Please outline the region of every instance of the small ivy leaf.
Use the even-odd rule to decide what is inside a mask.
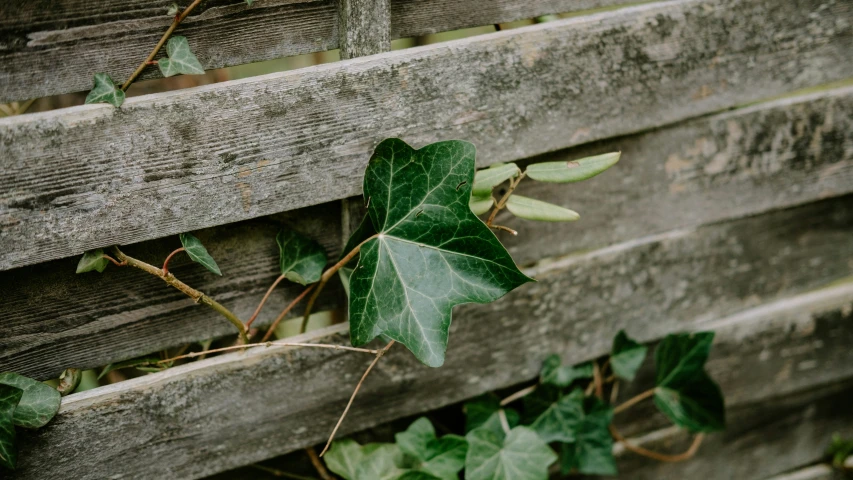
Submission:
[[[583,401],[584,395],[582,390],[576,389],[568,395],[561,395],[560,390],[552,386],[542,385],[531,394],[524,397],[525,413],[526,417],[534,419],[529,425],[539,436],[543,440],[548,443],[557,441],[564,442],[572,442],[576,440],[577,429],[584,415],[583,408]]]
[[[827,455],[832,458],[832,462],[833,466],[839,469],[844,468],[844,465],[847,458],[853,455],[853,440],[849,439],[844,439],[839,433],[833,434],[831,444],[827,451]]]
[[[465,466],[465,480],[546,480],[548,476],[548,466],[558,459],[547,444],[538,437],[535,432],[525,427],[514,427],[504,439],[490,430],[477,428],[466,435],[469,445]]]
[[[463,406],[466,416],[466,425],[465,429],[466,433],[478,428],[483,428],[491,430],[498,434],[502,439],[505,434],[502,427],[498,412],[501,408],[499,399],[493,394],[485,394],[467,403]],[[520,421],[520,415],[513,409],[505,408],[504,410],[508,423],[511,428],[517,426]]]
[[[81,258],[78,263],[76,271],[77,274],[83,273],[91,271],[103,272],[107,266],[109,261],[104,256],[103,249],[95,249],[97,250],[86,251]]]
[[[393,444],[382,444],[374,446],[366,445],[363,449],[364,457],[356,468],[354,480],[392,480],[397,478],[406,471],[399,466],[403,460],[403,454],[397,445]]]
[[[614,152],[606,154],[589,157],[574,161],[564,162],[548,162],[529,165],[526,170],[526,175],[535,180],[544,182],[565,183],[577,182],[588,179],[601,173],[609,168],[618,162],[622,152]]]
[[[457,474],[464,466],[467,449],[467,441],[462,437],[454,435],[446,435],[440,439],[436,438],[434,427],[427,418],[422,417],[411,424],[408,429],[395,435],[396,443],[404,453],[414,458],[416,462],[412,467],[416,470],[423,471],[442,479],[457,479]]]
[[[332,471],[346,480],[354,480],[357,466],[361,463],[365,455],[361,445],[350,439],[343,440],[334,442],[329,450],[324,457],[327,467]]]
[[[480,196],[472,195],[469,201],[469,206],[473,213],[478,216],[487,213],[491,209],[494,204],[494,199],[490,194],[486,196]]]
[[[169,39],[166,47],[168,58],[162,58],[157,63],[160,70],[164,77],[168,77],[180,74],[204,74],[204,69],[190,48],[186,37],[180,36],[174,36]]]
[[[640,367],[645,359],[648,348],[628,337],[624,330],[620,330],[614,339],[611,353],[610,364],[615,375],[620,378],[631,382],[635,377],[637,371]]]
[[[183,233],[179,235],[183,247],[190,258],[195,262],[199,263],[211,272],[221,276],[222,274],[217,264],[200,241],[196,237],[191,234]]]
[[[473,144],[461,141],[437,142],[416,151],[400,139],[387,139],[378,145],[365,172],[364,195],[371,200],[367,209],[373,228],[380,235],[362,244],[358,264],[350,279],[349,308],[352,345],[364,345],[381,334],[404,345],[422,362],[433,367],[443,365],[453,306],[464,303],[486,303],[496,300],[513,289],[531,280],[522,273],[494,234],[470,209],[468,204],[474,175],[475,151]]]
[[[24,393],[23,390],[14,386],[0,384],[0,465],[10,469],[14,469],[16,465],[17,453],[15,444],[16,434],[14,426],[14,413]]]
[[[142,369],[139,367],[150,367],[154,366],[162,370],[166,369],[166,366],[158,367],[160,358],[151,356],[153,357],[142,357],[115,363],[109,364],[101,371],[97,378],[99,380],[109,372],[129,368],[133,368]]]
[[[421,455],[426,451],[428,442],[436,439],[434,427],[426,417],[421,417],[411,424],[408,429],[395,435],[395,439],[397,444],[403,452],[416,458],[421,458]]]
[[[514,194],[506,200],[506,208],[514,215],[520,218],[531,220],[553,222],[566,222],[579,220],[580,216],[577,212],[569,209],[538,200]]]
[[[583,474],[590,475],[617,475],[616,463],[612,453],[613,441],[608,428],[612,420],[613,414],[612,408],[594,396],[585,399],[581,390],[574,390],[580,394],[576,400],[581,406],[582,416],[576,428],[576,439],[572,442],[561,444],[561,473],[567,474],[574,469]]]
[[[327,262],[325,249],[315,241],[289,230],[281,230],[276,238],[280,253],[280,266],[281,274],[289,280],[303,285],[307,285],[319,281]]]
[[[58,391],[46,384],[24,376],[13,373],[2,373],[0,377],[0,384],[15,387],[22,390],[23,394],[14,412],[13,423],[18,426],[31,429],[37,429],[47,424],[57,414],[62,397]]]
[[[576,379],[593,378],[593,367],[592,363],[588,362],[574,366],[562,366],[560,356],[553,354],[545,359],[540,375],[540,383],[554,385],[560,387],[569,387]]]
[[[167,15],[172,16],[173,16],[177,15],[179,11],[179,7],[176,3],[172,3],[168,8],[167,13]]]
[[[85,104],[107,103],[119,108],[123,103],[125,99],[125,92],[116,85],[108,74],[104,73],[97,73],[94,77],[94,86],[85,99]]]
[[[718,385],[705,372],[704,365],[708,357],[714,336],[714,332],[701,332],[692,334],[670,334],[658,346],[655,353],[656,376],[655,403],[659,410],[672,420],[675,424],[692,432],[710,432],[722,430],[725,426],[725,415],[724,400]]]
[[[508,180],[517,176],[520,172],[519,167],[512,163],[506,164],[497,164],[485,169],[480,170],[475,173],[474,184],[472,190],[472,195],[481,197],[491,196],[493,188]]]
[[[73,392],[80,384],[82,377],[82,370],[74,368],[64,369],[60,376],[57,390],[61,396],[65,396]]]

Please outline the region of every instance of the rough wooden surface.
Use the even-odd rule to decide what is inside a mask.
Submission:
[[[83,0],[58,0],[46,8],[44,4],[20,1],[5,2],[0,18],[0,103],[90,89],[94,73],[107,72],[117,81],[125,80],[164,33],[172,19],[166,13],[168,3],[156,0],[108,0],[94,3]],[[258,0],[250,7],[242,0],[221,0],[202,3],[183,23],[177,33],[187,37],[206,70],[337,48],[339,27],[334,0]],[[458,1],[437,0],[423,1],[401,0],[393,2],[394,36],[398,38],[535,17],[544,14],[575,11],[625,3],[620,0],[540,0],[530,1],[504,0]],[[155,78],[160,76],[157,68],[149,68],[141,78]]]
[[[534,158],[530,162],[571,160],[609,151],[622,151],[622,159],[616,166],[599,177],[575,185],[551,184],[525,180],[518,189],[521,194],[580,211],[581,220],[569,223],[542,223],[518,219],[503,211],[497,218],[497,224],[507,225],[519,231],[517,238],[502,232],[498,234],[518,263],[524,265],[547,256],[556,256],[672,229],[741,216],[853,192],[853,87],[839,89],[777,101],[699,119],[656,131],[598,142],[591,145]]]
[[[765,301],[770,295],[779,298],[850,274],[853,266],[853,202],[848,195],[788,210],[695,229],[677,230],[566,258],[557,262],[576,273],[530,286],[526,307],[544,318],[567,315],[587,323],[623,317],[627,323],[653,318],[707,315],[713,317]],[[0,322],[0,370],[9,370],[41,378],[51,378],[69,366],[92,367],[181,344],[231,332],[229,324],[140,272],[111,268],[102,274],[74,275],[75,258],[1,273],[0,282],[7,293],[0,301],[7,320]],[[275,275],[277,252],[272,241],[277,225],[260,228],[253,222],[242,228],[213,229],[221,246],[211,242],[213,253],[220,262],[226,277],[219,278],[206,274],[204,270],[188,267],[187,280],[247,317]],[[293,217],[314,219],[293,227],[324,242],[331,257],[336,256],[335,237],[340,234],[333,207],[296,212]],[[539,300],[552,289],[579,295],[591,288],[590,281],[596,292],[559,306]],[[174,246],[174,238],[143,246],[143,259],[162,259]],[[261,321],[267,321],[296,290],[275,297]],[[527,233],[534,239],[545,225],[538,223]],[[625,217],[626,224],[645,219]]]
[[[707,437],[696,456],[685,462],[665,464],[627,453],[619,458],[620,478],[636,480],[687,479],[720,480],[762,480],[772,476],[774,480],[842,480],[842,476],[833,477],[831,470],[810,468],[793,473],[783,474],[824,459],[833,434],[838,433],[846,437],[853,435],[853,411],[850,407],[850,397],[853,392],[853,384],[848,379],[824,388],[816,388],[786,397],[766,397],[758,404],[728,410],[727,430]],[[639,442],[648,448],[664,451],[683,451],[690,442],[682,432],[663,431],[648,435],[647,441]]]
[[[338,0],[338,21],[341,55],[341,59],[347,59],[376,54],[391,50],[390,25],[391,19],[390,0]]]
[[[210,309],[196,304],[177,290],[168,287],[162,281],[136,269],[109,266],[104,273],[75,274],[77,259],[65,259],[0,273],[0,288],[4,293],[0,302],[4,317],[0,325],[0,371],[14,371],[40,379],[55,378],[65,367],[92,368],[171,347],[233,333],[233,326]],[[336,259],[340,248],[339,207],[336,202],[298,211],[196,232],[224,272],[219,278],[180,254],[170,262],[170,270],[187,283],[214,297],[245,321],[249,318],[267,289],[279,274],[278,253],[275,237],[280,228],[291,228],[318,240],[326,249],[330,259]],[[159,266],[171,250],[181,246],[175,235],[161,240],[123,247],[124,252]],[[304,287],[284,281],[270,298],[255,325],[262,326],[269,323]],[[318,309],[338,307],[342,302],[342,293],[335,283],[324,295]]]
[[[853,11],[849,2],[770,2],[766,0],[676,0],[553,22],[436,45],[158,95],[130,98],[120,110],[107,106],[85,106],[0,120],[0,265],[2,269],[78,254],[87,249],[116,243],[125,244],[260,216],[358,194],[364,165],[375,142],[397,135],[416,145],[447,138],[464,138],[478,144],[481,164],[519,159],[585,142],[662,125],[801,87],[853,76],[853,23],[838,22]]]
[[[844,480],[844,474],[836,470],[829,464],[815,464],[795,471],[777,475],[766,480]]]
[[[58,417],[43,429],[23,434],[19,470],[10,478],[46,480],[64,478],[91,479],[145,472],[150,478],[196,478],[317,443],[326,437],[360,373],[370,360],[369,355],[325,350],[256,349],[248,352],[218,357],[65,398]],[[568,316],[530,324],[529,310],[516,308],[522,293],[500,303],[487,318],[474,318],[472,309],[464,308],[455,329],[446,366],[434,370],[420,364],[404,349],[393,349],[375,370],[343,426],[342,434],[445,405],[490,390],[515,384],[536,375],[541,361],[549,351],[558,351],[575,362],[605,353],[622,319],[591,325]],[[716,360],[734,362],[742,356],[750,356],[768,331],[798,331],[818,342],[821,330],[808,328],[814,316],[836,318],[826,313],[840,310],[839,323],[829,327],[849,338],[853,333],[850,313],[853,284],[849,283],[771,304],[719,324],[717,343],[721,352],[735,352],[736,358]],[[789,352],[788,359],[799,363],[817,360],[823,375],[815,376],[812,369],[788,369],[785,362],[774,362],[778,370],[756,377],[746,368],[731,369],[718,379],[726,392],[745,390],[747,384],[762,392],[774,392],[782,374],[807,389],[851,377],[848,367],[853,355],[847,343],[826,363],[813,357],[813,350]],[[675,328],[697,328],[695,318],[676,321],[649,320],[645,325],[633,325],[646,340],[659,337]],[[340,326],[329,328],[325,341],[344,341]],[[742,404],[737,395],[727,394],[729,406]],[[550,301],[568,296],[563,292],[550,290]],[[746,324],[761,323],[760,330]],[[824,349],[838,348],[833,342]]]

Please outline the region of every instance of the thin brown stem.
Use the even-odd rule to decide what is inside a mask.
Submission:
[[[237,345],[191,353],[174,357],[156,362],[158,364],[173,362],[177,360],[205,356],[212,353],[219,353],[228,351],[241,350],[260,347],[269,348],[279,347],[318,348],[340,350],[374,354],[378,354],[380,350],[352,347],[330,344],[320,344],[289,342],[268,342],[251,344]]]
[[[502,428],[503,429],[505,434],[509,434],[510,432],[510,428],[508,420],[506,414],[505,410],[501,408],[501,409],[498,410],[498,415]]]
[[[614,381],[612,388],[611,386],[610,399],[610,403],[611,405],[615,403],[615,402],[618,397],[619,387],[620,385],[618,381]]]
[[[251,467],[265,472],[270,474],[276,477],[293,479],[294,480],[316,480],[315,478],[309,477],[293,474],[276,469],[256,464],[252,464]]]
[[[538,386],[539,385],[535,384],[530,386],[516,392],[512,394],[500,401],[500,406],[505,406],[535,391]]]
[[[272,292],[281,281],[285,279],[285,275],[280,275],[273,283],[269,288],[260,302],[256,309],[252,315],[246,323],[246,328],[249,329],[259,314],[262,308],[268,299]]]
[[[163,275],[167,275],[168,273],[168,265],[171,259],[177,254],[186,250],[182,247],[175,250],[168,255],[164,261],[162,269],[163,273]]]
[[[202,303],[210,307],[222,315],[238,329],[241,339],[244,343],[248,343],[247,331],[243,323],[238,317],[225,307],[203,293],[191,287],[179,280],[171,273],[164,273],[163,270],[147,263],[126,255],[120,251],[118,247],[113,247],[113,254],[122,262],[151,274],[160,278],[168,284],[190,297],[197,303]]]
[[[595,387],[595,394],[599,399],[603,399],[603,384],[601,370],[599,366],[597,361],[593,361],[593,380]]]
[[[319,455],[321,457],[327,452],[339,428],[347,414],[357,394],[366,378],[382,356],[392,347],[395,342],[393,339],[384,348],[377,352],[375,358],[368,367],[356,386],[343,412],[333,430],[323,450]]]
[[[518,233],[517,231],[505,226],[501,225],[491,225],[489,226],[493,229],[505,231],[517,237]]]
[[[619,442],[628,450],[643,456],[659,461],[669,463],[674,463],[683,461],[689,459],[695,455],[704,438],[704,434],[700,433],[696,435],[688,450],[682,453],[673,455],[659,453],[630,443],[626,439],[611,423],[609,429],[614,439]]]
[[[619,405],[615,407],[613,411],[614,415],[626,410],[636,404],[654,395],[656,389],[652,388],[641,393]]]
[[[335,477],[330,474],[316,452],[313,446],[305,449],[306,452],[312,464],[322,480],[335,480]]]
[[[105,254],[101,257],[108,260],[118,267],[122,267],[127,265],[127,262],[119,262],[110,256]]]
[[[174,19],[171,25],[158,42],[150,54],[146,58],[120,88],[125,92],[135,80],[154,59],[154,58],[161,49],[171,35],[182,21],[188,16],[190,12],[202,2],[202,0],[195,0],[178,15]]]
[[[310,292],[316,287],[316,284],[312,284],[307,288],[288,305],[279,315],[271,325],[265,334],[261,341],[266,342],[274,332],[278,325],[291,310]]]
[[[512,180],[509,187],[503,196],[495,205],[486,223],[487,226],[491,227],[494,220],[498,212],[503,209],[507,201],[518,185],[521,181],[526,175],[526,172],[522,172],[519,176]]]
[[[325,271],[317,285],[317,289],[313,293],[308,302],[303,317],[303,321],[300,329],[300,333],[304,333],[307,329],[308,321],[315,302],[320,293],[325,285],[332,276],[358,254],[362,246],[369,241],[379,236],[379,234],[374,234],[360,243],[351,251],[337,263],[333,266]]]

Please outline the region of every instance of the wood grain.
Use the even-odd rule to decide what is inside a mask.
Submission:
[[[22,434],[19,470],[9,478],[49,480],[63,478],[89,479],[144,471],[150,477],[196,478],[318,443],[328,434],[361,371],[371,359],[369,355],[322,350],[255,349],[248,352],[209,359],[65,398],[58,416],[46,428]],[[394,349],[380,362],[343,426],[342,435],[397,418],[422,412],[536,376],[540,362],[550,350],[560,352],[570,361],[581,361],[606,352],[621,319],[592,326],[569,316],[532,325],[526,311],[514,308],[524,291],[500,303],[489,318],[475,318],[472,308],[461,308],[446,366],[436,370],[421,365],[404,349]],[[806,389],[851,378],[852,351],[848,348],[853,329],[851,318],[853,282],[759,307],[752,313],[741,313],[733,320],[719,319],[717,343],[719,352],[735,352],[736,357],[753,355],[761,337],[774,332],[800,331],[815,342],[828,340],[817,335],[825,330],[808,328],[818,317],[839,320],[826,328],[844,334],[848,341],[838,352],[836,343],[829,343],[820,359],[814,360],[812,351],[791,351],[787,359],[796,362],[818,361],[822,375],[816,378],[812,370],[786,369],[786,362],[768,362],[778,368],[772,375],[750,377],[747,368],[734,369],[719,380],[725,392],[749,381],[758,391],[774,393],[778,377],[786,372]],[[693,319],[683,318],[677,323],[650,318],[641,328],[644,339],[654,339],[673,329],[701,328]],[[344,341],[340,325],[326,330],[325,335],[300,337],[305,340]],[[727,395],[730,408],[741,404],[737,395]],[[568,297],[562,292],[551,290],[551,300]],[[830,357],[837,361],[820,363]]]
[[[107,72],[117,81],[123,82],[157,42],[172,20],[166,13],[168,3],[156,0],[105,0],[94,3],[86,0],[57,0],[49,3],[16,1],[4,2],[0,14],[0,103],[91,89],[94,73]],[[339,27],[334,0],[258,0],[249,8],[243,0],[204,1],[183,24],[177,33],[186,36],[206,70],[338,48]],[[576,11],[626,3],[620,0],[488,0],[474,1],[420,0],[400,0],[393,2],[394,36],[398,38],[529,18],[545,14]],[[142,78],[160,77],[158,69],[150,67]]]
[[[181,345],[234,333],[234,327],[208,308],[198,305],[178,291],[168,287],[162,281],[135,269],[109,266],[103,273],[75,274],[76,259],[66,259],[0,273],[0,290],[5,291],[0,303],[5,318],[0,324],[0,371],[13,371],[41,379],[55,378],[65,367],[92,368]],[[196,232],[220,266],[224,276],[219,278],[180,254],[170,262],[170,270],[182,280],[215,298],[245,321],[249,318],[267,289],[279,274],[278,253],[275,237],[280,228],[292,229],[318,240],[325,248],[330,259],[336,259],[340,250],[339,204],[333,203],[293,212]],[[122,248],[129,255],[159,266],[171,250],[181,246],[177,236]],[[284,281],[273,294],[256,322],[258,326],[267,325],[304,287]],[[322,297],[320,309],[335,308],[343,303],[342,291],[334,283]]]
[[[84,250],[111,244],[127,244],[358,195],[363,169],[373,145],[385,137],[399,136],[418,146],[440,139],[463,138],[478,144],[480,163],[515,160],[607,137],[636,132],[803,87],[853,76],[853,22],[839,24],[853,9],[849,3],[789,2],[768,4],[767,0],[676,0],[541,24],[447,43],[169,93],[132,98],[119,110],[106,106],[85,106],[0,120],[0,267],[4,269],[76,255]]]
[[[347,59],[376,54],[391,50],[390,25],[391,19],[390,0],[338,0],[338,19],[341,55],[341,59]]]

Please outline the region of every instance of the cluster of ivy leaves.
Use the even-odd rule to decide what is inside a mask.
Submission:
[[[396,443],[359,445],[353,439],[335,442],[325,458],[329,469],[348,480],[382,479],[387,480],[403,479],[442,480],[458,479],[463,470],[465,480],[540,480],[548,478],[549,467],[559,459],[561,472],[591,475],[616,475],[617,471],[610,428],[613,418],[613,407],[585,389],[594,375],[592,362],[564,367],[558,355],[550,355],[544,362],[536,390],[519,401],[519,409],[502,407],[496,395],[488,394],[465,404],[466,422],[464,436],[450,434],[439,438],[428,419],[421,418],[395,437]],[[656,383],[654,390],[655,404],[674,424],[691,432],[711,432],[723,429],[725,424],[724,400],[718,387],[704,370],[714,332],[669,335],[660,342],[655,353]],[[647,347],[636,342],[620,330],[613,342],[609,364],[613,374],[622,381],[632,381],[647,356]]]
[[[0,378],[0,467],[14,469],[17,462],[16,427],[31,429],[38,429],[47,424],[56,414],[59,408],[61,395],[57,390],[44,383],[13,373],[1,373]]]

